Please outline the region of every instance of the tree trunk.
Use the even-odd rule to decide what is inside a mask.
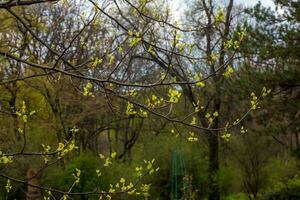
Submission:
[[[214,131],[210,131],[208,135],[209,161],[209,200],[219,200],[220,198],[219,177],[219,132],[220,131],[216,130]],[[221,101],[221,92],[219,86],[219,80],[216,80],[216,96],[214,102],[214,107],[213,105],[214,112],[216,112],[220,113]],[[215,118],[215,119],[212,126],[213,129],[218,129],[219,127],[219,116]]]
[[[219,200],[220,198],[219,183],[218,174],[219,168],[219,164],[218,141],[218,131],[215,131],[215,132],[208,134],[209,154],[209,200]]]

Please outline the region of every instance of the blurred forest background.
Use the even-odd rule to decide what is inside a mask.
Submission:
[[[149,0],[52,0],[48,1],[30,0],[0,0],[0,199],[46,199],[115,199],[238,200],[248,199],[275,200],[300,199],[300,53],[300,2],[292,0],[274,0],[276,8],[268,8],[259,3],[252,7],[246,7],[231,0],[222,1],[212,0],[191,0],[184,2],[185,11],[175,20],[170,8],[175,1]]]

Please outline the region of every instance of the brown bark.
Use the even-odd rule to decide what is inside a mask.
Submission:
[[[40,182],[39,180],[40,178],[40,174],[36,174],[38,173],[34,170],[35,169],[29,168],[27,172],[27,177],[28,183],[26,195],[26,200],[41,200],[43,199],[41,191],[39,188],[33,186],[40,186]]]

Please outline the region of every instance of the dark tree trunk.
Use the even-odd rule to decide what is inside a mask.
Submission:
[[[214,132],[213,134],[209,134],[208,136],[209,150],[209,200],[219,200],[220,198],[219,183],[218,179],[219,163],[218,143],[218,136],[216,134],[218,134]]]
[[[208,135],[209,161],[209,200],[219,200],[220,198],[219,177],[219,131],[211,131]],[[214,110],[220,113],[220,96],[219,91],[217,91],[214,108]],[[216,129],[219,128],[219,117],[216,117],[213,124],[212,128]]]

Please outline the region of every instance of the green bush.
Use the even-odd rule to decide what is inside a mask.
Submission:
[[[44,185],[51,185],[52,188],[57,188],[61,190],[67,191],[71,186],[74,182],[75,178],[73,176],[73,172],[74,174],[77,168],[81,170],[80,181],[72,190],[72,192],[93,191],[97,187],[103,187],[104,181],[99,179],[96,175],[96,169],[99,164],[97,158],[93,154],[89,153],[82,153],[72,160],[68,164],[67,162],[65,167],[52,168],[46,171],[42,181]]]
[[[278,183],[274,189],[274,190],[269,192],[260,199],[265,200],[296,200],[300,199],[300,177],[296,175],[294,178],[290,179],[285,183]]]

